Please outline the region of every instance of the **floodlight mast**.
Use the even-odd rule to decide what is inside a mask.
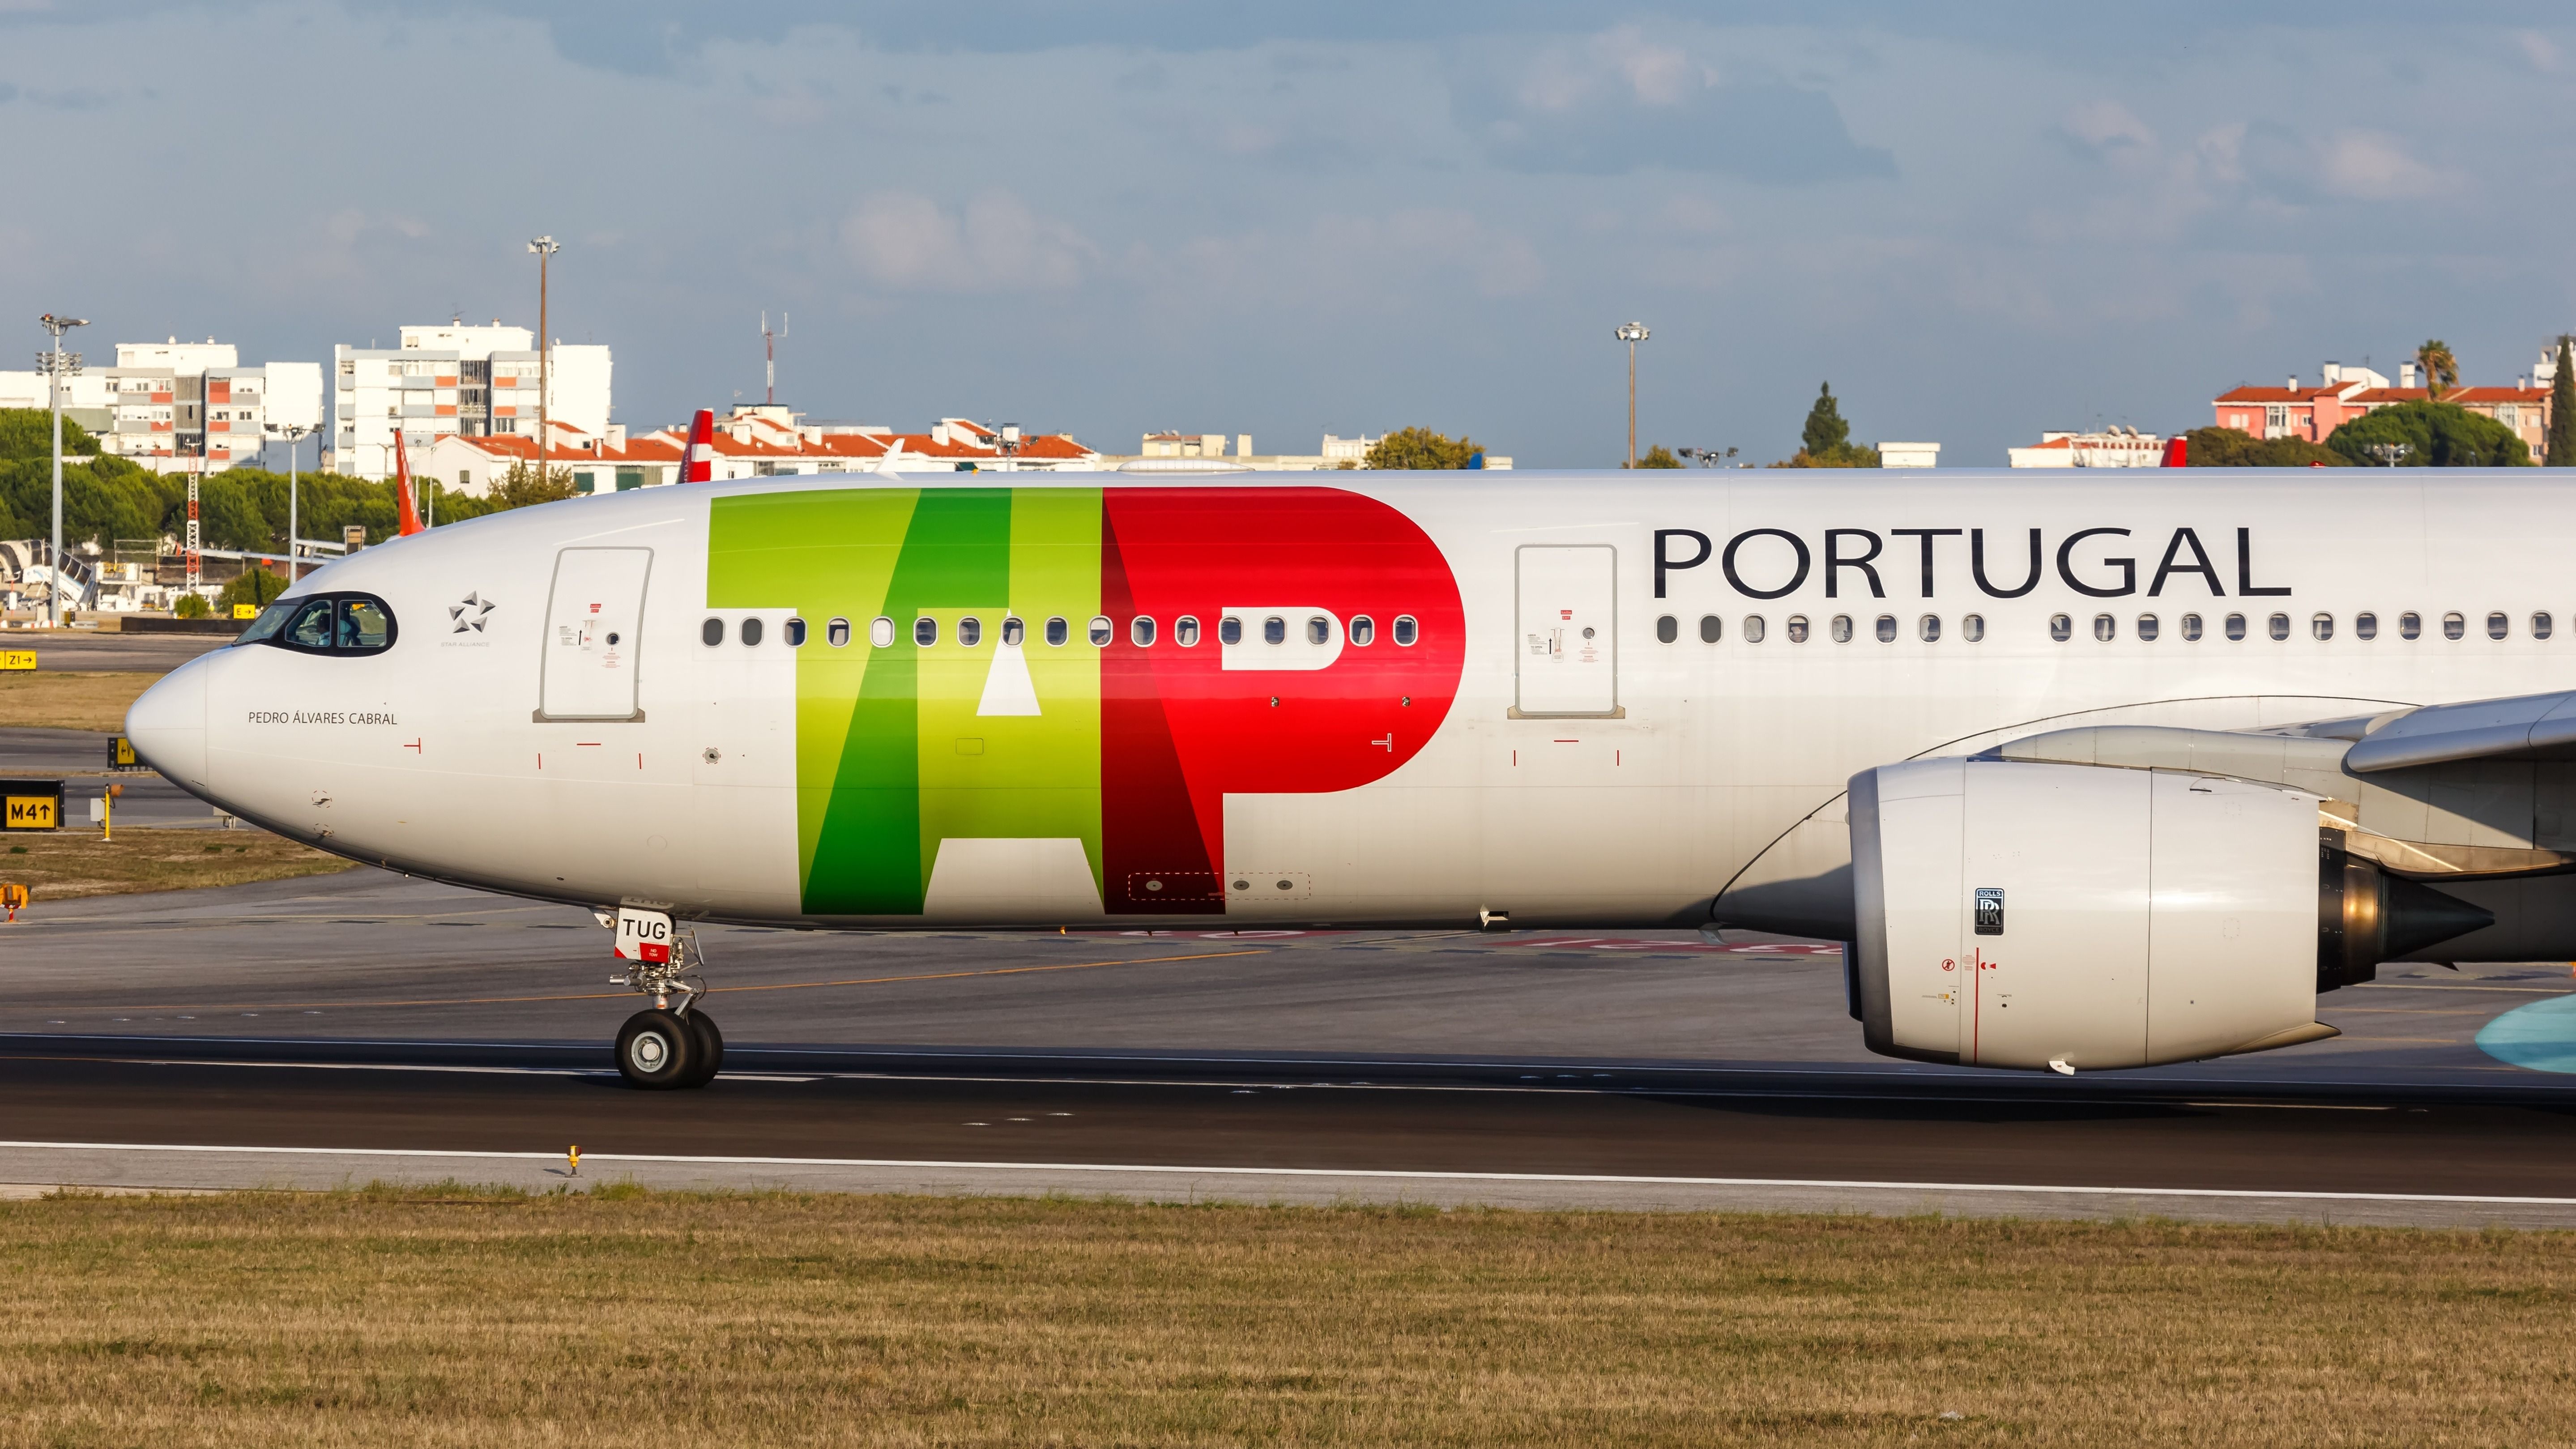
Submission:
[[[562,248],[550,234],[530,240],[528,251],[540,256],[540,324],[538,342],[540,369],[539,430],[535,448],[537,484],[542,488],[548,479],[547,452],[550,441],[550,366],[551,354],[548,305],[550,257]]]
[[[48,313],[40,317],[40,324],[52,337],[51,351],[39,355],[39,367],[51,379],[52,455],[51,555],[49,559],[48,622],[51,627],[62,626],[63,487],[62,482],[62,414],[65,379],[80,372],[82,356],[62,351],[62,335],[69,329],[87,325],[87,320]]]
[[[301,438],[314,431],[316,427],[294,424],[269,423],[268,430],[283,437],[288,447],[290,472],[288,551],[287,555],[289,588],[300,579],[298,532],[298,448]]]
[[[1650,330],[1641,323],[1631,321],[1618,327],[1614,335],[1628,346],[1628,414],[1627,467],[1633,469],[1636,465],[1636,344],[1649,339]]]

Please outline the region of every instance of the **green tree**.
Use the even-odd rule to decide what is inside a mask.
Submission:
[[[550,467],[543,470],[531,469],[526,462],[514,462],[500,481],[492,486],[489,496],[495,506],[494,511],[565,500],[575,496],[575,488],[568,474]],[[443,494],[441,500],[443,509],[449,500]]]
[[[1640,469],[1678,469],[1684,466],[1681,460],[1665,445],[1657,444],[1652,446],[1636,462],[1634,466]]]
[[[52,415],[49,409],[0,409],[0,459],[13,460],[31,459],[50,460]],[[67,455],[96,455],[100,453],[99,442],[75,421],[67,416],[62,423],[63,452]]]
[[[254,566],[247,569],[223,587],[218,602],[224,615],[229,616],[233,607],[239,605],[263,606],[277,598],[288,585],[285,577],[260,566]]]
[[[1468,468],[1473,457],[1483,451],[1483,447],[1464,435],[1454,440],[1427,428],[1407,427],[1384,434],[1367,452],[1363,466],[1370,469],[1425,470],[1458,470]]]
[[[2415,401],[2377,409],[2336,429],[2326,445],[2357,464],[2375,464],[2379,461],[2370,450],[2378,445],[2400,445],[2406,449],[2397,466],[2468,467],[2529,466],[2529,447],[2511,430],[2492,419],[2445,402]]]
[[[189,592],[181,595],[174,605],[173,612],[176,617],[188,619],[198,619],[210,617],[214,611],[202,593]]]
[[[1829,381],[1820,388],[1820,396],[1811,407],[1802,430],[1802,446],[1792,458],[1770,466],[1796,468],[1875,468],[1881,465],[1877,450],[1849,442],[1849,424],[1840,414],[1838,400],[1831,394]]]
[[[2238,428],[2213,426],[2191,430],[2184,434],[2189,467],[2261,467],[2352,466],[2353,460],[2332,448],[2297,438],[2258,439]]]
[[[2558,340],[2559,347],[2551,389],[2549,419],[2544,441],[2546,467],[2576,467],[2576,339],[2563,334]]]
[[[2446,342],[2438,339],[2429,339],[2418,348],[2416,359],[2431,398],[2437,399],[2446,391],[2458,385],[2459,370],[2455,356]]]

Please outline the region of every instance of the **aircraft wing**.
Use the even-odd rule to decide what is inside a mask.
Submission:
[[[2471,759],[2576,761],[2576,690],[2420,708],[2386,721],[2354,742],[2341,763],[2354,774],[2370,774]]]

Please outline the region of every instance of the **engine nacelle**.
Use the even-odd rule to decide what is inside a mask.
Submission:
[[[1855,1007],[1871,1051],[1904,1058],[2000,1067],[2087,1070],[2178,1062],[2280,1046],[2332,1034],[2314,1021],[2317,991],[2366,978],[2377,961],[2487,924],[2487,913],[2320,843],[2317,796],[2282,787],[2186,773],[1952,758],[1880,767],[1852,777],[1849,812],[1858,939],[1853,957]]]

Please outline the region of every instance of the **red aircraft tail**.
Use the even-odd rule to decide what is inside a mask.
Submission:
[[[409,536],[423,531],[416,505],[401,432],[397,430],[395,435],[396,497],[398,536]]]
[[[713,438],[714,422],[712,409],[701,408],[695,414],[683,455],[678,481],[684,483],[712,481]]]
[[[2188,467],[2188,441],[2184,436],[2176,435],[2167,440],[2164,450],[2161,465],[2165,467]]]

